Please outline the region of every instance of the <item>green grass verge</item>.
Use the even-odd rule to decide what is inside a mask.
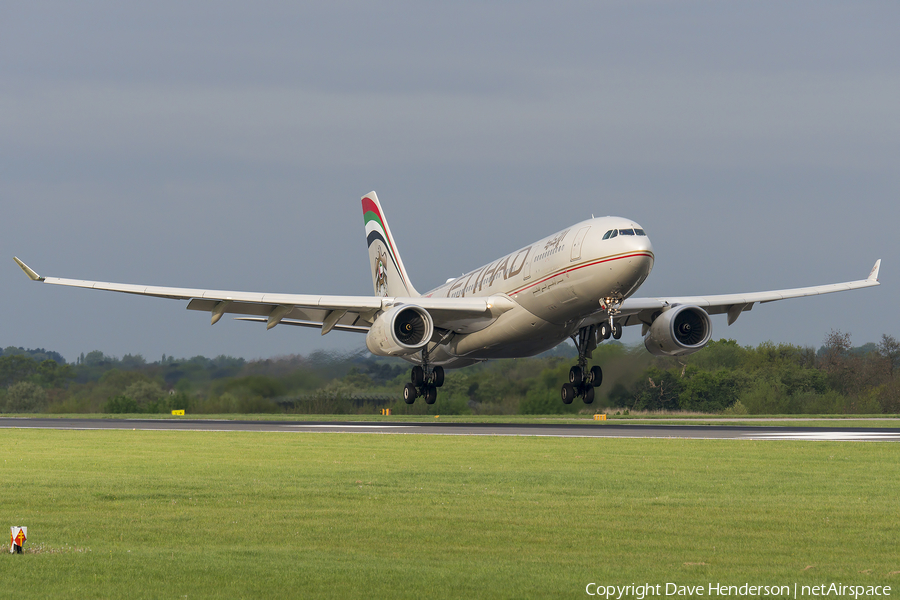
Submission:
[[[28,525],[27,554],[2,558],[5,590],[19,597],[119,598],[354,597],[381,598],[463,597],[510,598],[584,597],[586,583],[779,584],[836,582],[900,587],[898,498],[900,494],[900,465],[895,444],[384,435],[97,431],[4,430],[0,508],[8,525]]]
[[[167,414],[90,414],[5,414],[1,417],[103,419],[195,419],[218,420],[283,421],[367,422],[407,422],[411,423],[440,421],[455,423],[482,423],[587,424],[595,423],[599,426],[610,423],[629,424],[678,424],[732,426],[773,426],[851,428],[869,427],[884,428],[900,428],[900,415],[792,415],[732,416],[693,414],[680,415],[676,414],[608,415],[606,422],[594,422],[592,414],[569,415],[394,415],[387,417],[376,414],[309,415],[261,414],[190,414],[174,417]]]

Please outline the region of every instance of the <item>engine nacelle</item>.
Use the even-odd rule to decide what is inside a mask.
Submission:
[[[686,305],[682,305],[662,312],[652,323],[647,334],[644,339],[646,349],[652,354],[659,356],[677,356],[693,353],[703,348],[709,341],[711,337],[711,321],[708,314],[701,307]]]
[[[366,346],[374,354],[382,356],[402,356],[412,354],[420,350],[431,340],[434,330],[433,320],[426,310],[418,306],[409,304],[391,308],[380,315],[374,322],[366,336]]]

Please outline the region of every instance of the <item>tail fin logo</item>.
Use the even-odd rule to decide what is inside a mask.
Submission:
[[[384,297],[388,297],[388,284],[386,264],[387,257],[380,247],[376,247],[376,256],[374,265],[375,279],[375,292],[377,296]]]

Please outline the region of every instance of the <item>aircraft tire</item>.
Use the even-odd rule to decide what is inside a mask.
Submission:
[[[623,329],[621,324],[617,323],[613,325],[613,328],[612,337],[617,340],[621,338]]]
[[[420,387],[424,382],[425,375],[423,367],[416,365],[418,366],[413,367],[411,373],[411,383],[416,387]]]
[[[443,386],[444,380],[444,370],[441,366],[437,366],[433,368],[433,383],[434,387],[439,388]]]
[[[582,368],[577,365],[571,368],[569,374],[569,383],[575,386],[580,385],[584,380],[584,374]]]
[[[413,404],[415,400],[417,395],[417,391],[415,385],[412,383],[408,383],[404,386],[403,395],[404,401],[408,404]]]
[[[571,404],[574,399],[576,394],[574,386],[570,383],[567,383],[562,386],[561,391],[561,398],[564,404]]]
[[[429,386],[424,391],[424,397],[426,404],[431,405],[435,403],[437,396],[437,391],[435,387]]]
[[[588,380],[591,386],[595,388],[600,386],[602,382],[603,377],[602,370],[600,366],[592,366],[589,372]]]
[[[608,322],[603,322],[599,324],[599,337],[605,340],[609,339],[611,335],[610,327]]]
[[[584,389],[583,398],[583,402],[586,404],[593,404],[595,394],[594,390],[594,386],[589,385]]]

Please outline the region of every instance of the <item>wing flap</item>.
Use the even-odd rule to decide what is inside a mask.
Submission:
[[[278,307],[286,306],[292,308],[281,316],[279,320],[283,324],[290,320],[296,320],[306,322],[316,322],[320,328],[330,314],[337,314],[334,309],[270,303],[259,303],[236,301],[232,301],[218,313],[219,301],[213,299],[193,298],[188,304],[187,309],[192,310],[212,313],[214,321],[218,321],[217,315],[227,314],[246,315],[262,318],[262,321],[267,321],[275,312]],[[343,315],[335,321],[334,325],[342,324],[351,325],[360,319],[362,310],[356,306],[357,310],[338,309]]]
[[[322,323],[314,321],[304,321],[290,320],[284,319],[279,324],[285,325],[319,329],[322,328]],[[332,330],[361,333],[366,333],[370,330],[368,326],[345,325],[337,324],[332,327]],[[249,317],[238,317],[234,320],[250,322],[266,323],[267,319],[263,318]]]

